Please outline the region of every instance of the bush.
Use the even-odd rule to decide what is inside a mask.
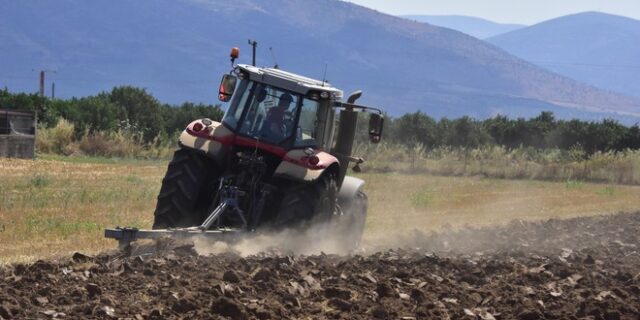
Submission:
[[[625,184],[640,184],[640,150],[632,150],[599,152],[589,155],[575,147],[567,151],[559,149],[536,149],[529,147],[522,147],[510,150],[501,146],[482,146],[471,149],[459,147],[457,148],[445,146],[427,149],[418,144],[411,148],[383,142],[378,145],[364,144],[357,144],[353,155],[364,157],[365,163],[360,166],[364,171],[385,172],[389,171],[406,172],[426,172],[439,175],[451,175],[478,176],[509,179],[533,179],[565,181],[570,180],[578,180]]]
[[[49,153],[67,155],[71,155],[77,153],[77,145],[74,140],[74,125],[62,118],[60,118],[55,126],[51,128],[39,128],[36,137],[36,150],[40,153]]]
[[[54,128],[40,128],[37,135],[36,144],[38,153],[43,154],[82,155],[111,157],[134,158],[169,158],[175,148],[175,136],[169,136],[165,134],[157,136],[151,143],[145,143],[142,134],[136,132],[132,130],[122,129],[115,131],[101,131],[91,132],[86,128],[84,132],[78,139],[74,133],[75,129],[73,124],[66,120],[61,118]]]

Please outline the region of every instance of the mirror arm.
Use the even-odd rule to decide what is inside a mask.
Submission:
[[[351,156],[347,156],[348,160],[351,162],[355,162],[357,164],[361,164],[365,162],[364,158],[360,157]]]
[[[231,70],[229,72],[230,75],[235,75],[236,77],[240,77],[240,75],[241,71],[239,66],[235,65],[233,65]]]
[[[335,102],[334,107],[338,109],[352,109],[350,110],[356,109],[360,109],[361,111],[368,112],[373,112],[377,113],[381,115],[384,113],[381,109],[375,107],[371,107],[354,104],[351,103]]]

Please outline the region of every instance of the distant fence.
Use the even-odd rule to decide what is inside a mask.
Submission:
[[[0,157],[34,158],[35,154],[36,116],[32,113],[3,110],[0,109]]]

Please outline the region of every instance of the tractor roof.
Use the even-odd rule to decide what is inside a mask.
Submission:
[[[249,74],[250,79],[268,84],[280,88],[305,95],[311,91],[326,92],[333,95],[337,101],[343,97],[343,91],[334,87],[327,82],[313,79],[288,72],[279,69],[271,68],[262,68],[241,64],[238,67]]]

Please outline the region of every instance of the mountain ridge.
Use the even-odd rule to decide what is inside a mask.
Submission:
[[[420,22],[426,23],[459,31],[470,35],[480,39],[486,39],[501,34],[509,32],[525,27],[527,25],[517,24],[499,23],[487,19],[476,17],[460,15],[400,15],[400,17]]]
[[[596,12],[586,12],[553,19],[525,28],[490,38],[489,42],[517,56],[542,66],[558,73],[598,87],[632,96],[640,97],[640,65],[637,60],[640,55],[640,21],[631,18]]]
[[[219,0],[158,0],[151,5],[129,0],[107,1],[60,0],[53,4],[47,1],[35,0],[28,2],[0,2],[0,42],[12,48],[12,53],[0,66],[9,75],[25,76],[24,82],[5,80],[0,74],[0,86],[37,89],[37,74],[28,70],[39,68],[56,69],[57,73],[50,75],[60,96],[89,95],[123,84],[145,87],[163,102],[178,103],[183,101],[212,102],[215,98],[219,77],[230,69],[228,54],[230,47],[241,46],[241,62],[250,61],[250,51],[245,39],[258,39],[258,65],[274,65],[268,48],[273,47],[279,64],[286,70],[321,79],[326,65],[329,82],[348,91],[364,89],[363,102],[385,107],[392,115],[421,110],[438,117],[474,116],[485,117],[500,113],[512,116],[531,116],[548,109],[563,117],[602,117],[596,113],[584,114],[585,108],[606,114],[629,113],[640,116],[640,101],[606,92],[547,71],[468,35],[455,31],[384,14],[350,3],[332,0],[276,0],[270,1],[246,0],[230,2]]]

